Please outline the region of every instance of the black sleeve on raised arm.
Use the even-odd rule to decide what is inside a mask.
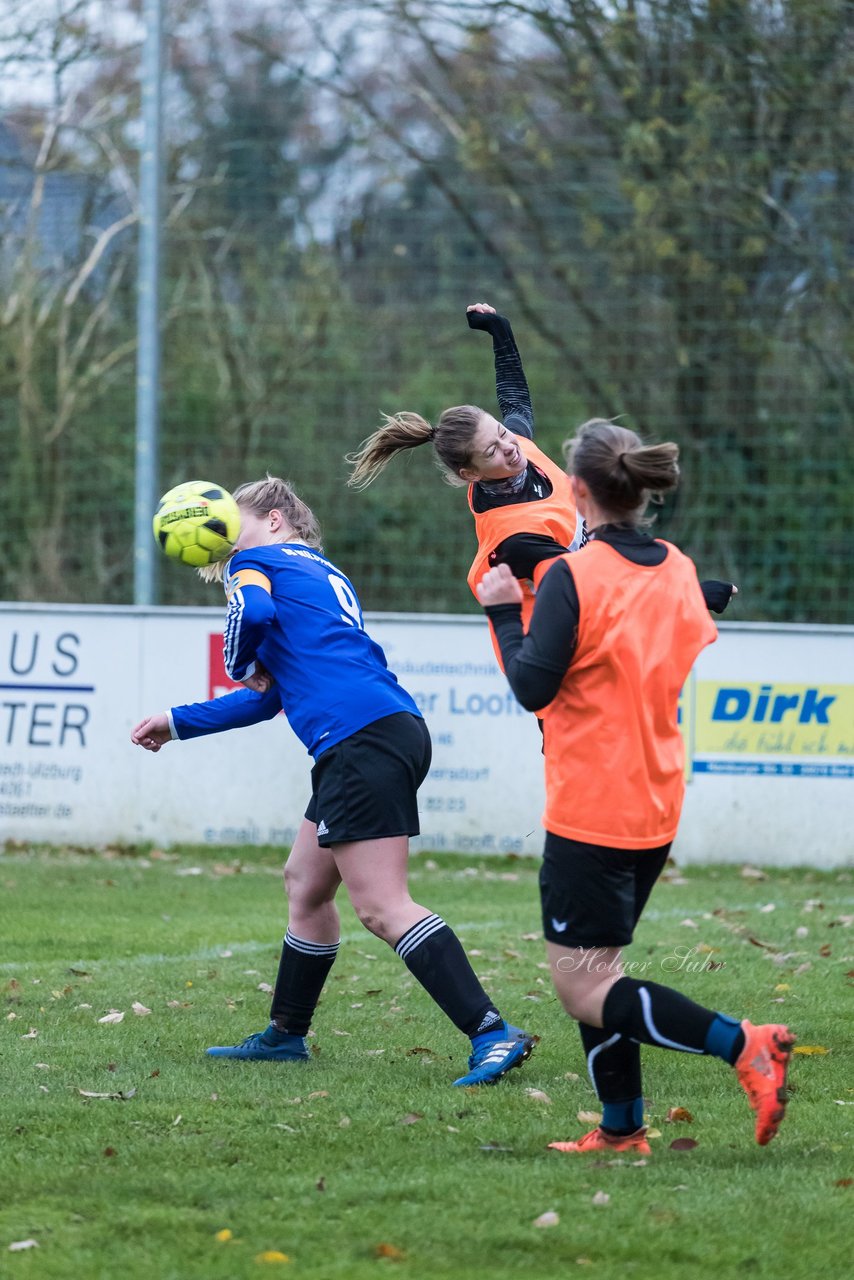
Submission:
[[[515,433],[532,439],[534,435],[534,418],[529,389],[522,365],[521,359],[509,321],[502,315],[469,311],[466,316],[470,328],[487,332],[492,336],[495,365],[496,391],[501,419],[506,427]]]
[[[519,703],[528,710],[535,711],[547,706],[555,697],[570,665],[576,647],[579,610],[577,591],[568,565],[564,562],[550,567],[540,585],[528,633],[523,636],[520,605],[495,605],[485,609],[498,640],[507,679]]]

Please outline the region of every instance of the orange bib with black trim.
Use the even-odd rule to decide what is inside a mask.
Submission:
[[[545,829],[560,836],[592,844],[623,849],[655,848],[674,839],[684,796],[684,748],[679,726],[678,699],[697,655],[718,636],[701,592],[694,563],[671,543],[663,563],[650,567],[633,564],[607,543],[594,540],[566,560],[579,596],[579,621],[576,651],[556,697],[543,712],[546,789]]]
[[[517,442],[526,459],[541,471],[551,483],[552,493],[543,499],[507,504],[481,512],[475,511],[472,499],[474,486],[469,485],[468,500],[475,521],[478,549],[467,576],[467,582],[475,597],[477,586],[490,567],[489,557],[506,538],[522,533],[533,534],[551,538],[572,551],[574,543],[581,545],[582,522],[577,510],[569,479],[565,472],[525,436],[517,436]],[[527,631],[534,605],[535,589],[530,581],[520,580],[523,595],[522,612],[523,629]],[[490,635],[499,665],[503,669],[499,647],[490,624]],[[543,561],[543,570],[555,561]]]

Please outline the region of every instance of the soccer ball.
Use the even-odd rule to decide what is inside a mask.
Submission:
[[[229,492],[216,484],[203,481],[188,481],[171,489],[161,498],[153,519],[153,535],[164,554],[195,567],[205,566],[228,557],[240,532],[240,517],[237,505]]]

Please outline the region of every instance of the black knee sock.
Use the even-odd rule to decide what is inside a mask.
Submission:
[[[589,1075],[603,1108],[601,1127],[607,1132],[620,1135],[632,1133],[642,1126],[644,1109],[639,1044],[618,1032],[611,1032],[580,1023],[579,1030],[587,1061]]]
[[[455,1025],[469,1037],[503,1027],[503,1020],[475,974],[459,940],[441,917],[431,914],[413,926],[399,939],[394,948],[412,974]]]
[[[271,1020],[280,1032],[304,1036],[308,1030],[325,982],[337,954],[339,943],[329,944],[316,943],[295,937],[288,929],[284,938],[277,980],[271,1006]]]
[[[733,1064],[743,1047],[744,1039],[739,1022],[697,1004],[675,990],[652,982],[622,977],[610,988],[604,1003],[602,1017],[604,1028],[612,1033],[617,1031],[640,1042],[677,1051],[718,1056]]]

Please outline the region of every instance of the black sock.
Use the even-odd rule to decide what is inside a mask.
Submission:
[[[440,916],[431,914],[414,925],[399,939],[394,948],[412,974],[455,1025],[469,1037],[503,1027],[503,1020],[481,985],[458,938]]]
[[[607,1133],[622,1136],[636,1132],[643,1124],[644,1111],[639,1044],[618,1032],[612,1032],[580,1023],[579,1030],[587,1061],[589,1075],[603,1108],[601,1127]]]
[[[622,977],[610,989],[605,999],[602,1018],[605,1029],[631,1037],[642,1043],[679,1051],[700,1054],[708,1053],[706,1042],[708,1033],[717,1016],[715,1012],[697,1004],[673,989],[651,982]]]
[[[337,954],[339,943],[329,944],[317,943],[295,937],[288,929],[284,938],[277,980],[271,1006],[271,1020],[280,1032],[303,1036],[307,1033],[325,982]]]

